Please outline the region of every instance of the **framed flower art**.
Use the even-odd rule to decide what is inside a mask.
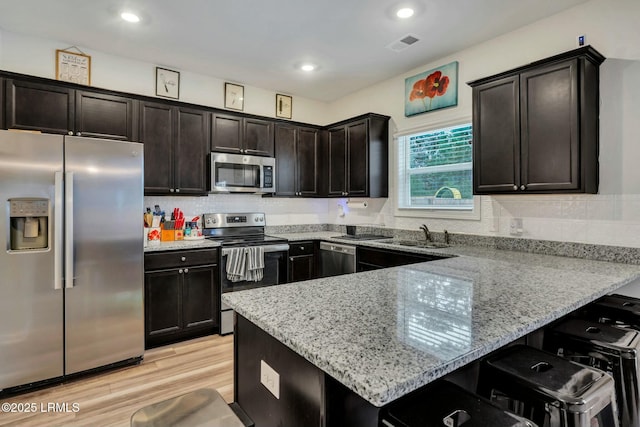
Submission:
[[[410,116],[457,105],[458,67],[458,61],[421,73],[405,79],[405,116]]]

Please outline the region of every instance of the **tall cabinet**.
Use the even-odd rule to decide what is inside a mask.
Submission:
[[[202,195],[207,193],[207,178],[206,161],[209,150],[209,122],[211,113],[203,109],[189,108],[160,102],[142,101],[140,105],[140,142],[145,143],[145,194],[168,195]]]
[[[473,152],[474,194],[526,193],[598,193],[598,150],[599,66],[604,60],[603,56],[591,47],[584,47],[493,76],[470,82],[473,89],[473,116],[474,148]]]
[[[297,196],[310,197],[319,195],[319,184],[318,180],[319,164],[319,156],[321,140],[321,133],[320,129],[281,123],[277,123],[275,129],[276,184],[276,196]]]
[[[389,117],[371,113],[366,115],[358,117],[329,126],[327,133],[327,144],[324,152],[325,158],[325,184],[323,194],[327,196],[345,197],[388,197],[388,125]]]

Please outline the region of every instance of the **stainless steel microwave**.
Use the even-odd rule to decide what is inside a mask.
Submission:
[[[246,155],[242,155],[218,153],[211,153],[210,158],[210,171],[211,177],[210,192],[215,193],[231,193],[235,192],[254,193],[275,193],[275,158]]]

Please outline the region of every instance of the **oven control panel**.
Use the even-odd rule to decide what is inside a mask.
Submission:
[[[265,213],[206,213],[202,215],[204,228],[218,228],[260,226],[266,226]]]

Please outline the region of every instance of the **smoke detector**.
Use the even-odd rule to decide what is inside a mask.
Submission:
[[[388,45],[387,48],[396,52],[402,51],[406,49],[420,40],[418,36],[412,34],[408,34],[397,40]]]

